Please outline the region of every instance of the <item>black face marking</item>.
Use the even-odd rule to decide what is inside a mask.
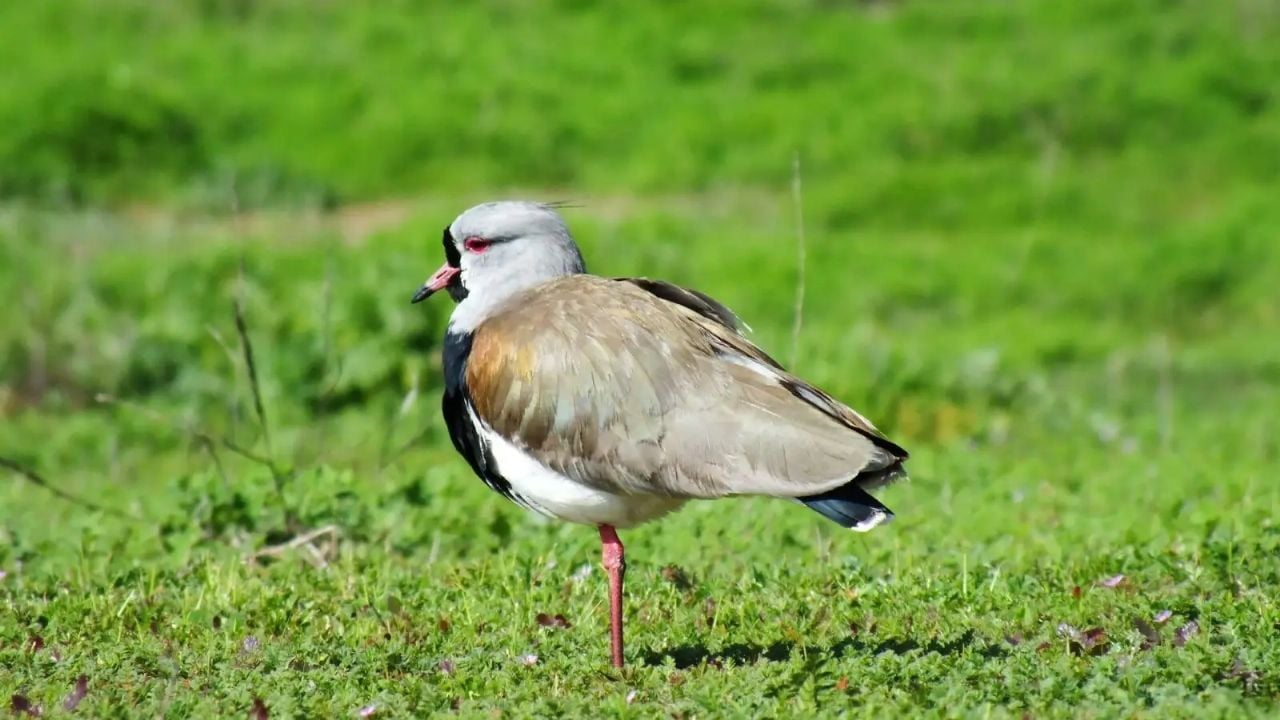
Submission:
[[[465,382],[466,363],[471,351],[473,337],[472,333],[457,333],[447,332],[442,354],[445,388],[442,400],[442,409],[451,440],[457,452],[464,457],[474,472],[487,486],[513,502],[521,502],[515,496],[510,483],[500,474],[491,450],[472,418],[471,401]]]
[[[450,227],[446,226],[443,231],[442,242],[447,264],[451,267],[460,268],[460,254],[454,242]],[[462,282],[460,273],[451,280],[446,289],[451,298],[456,304],[468,297],[468,291]]]
[[[448,265],[455,268],[460,268],[460,254],[456,247],[451,231],[450,227],[446,226],[443,231],[442,243]]]

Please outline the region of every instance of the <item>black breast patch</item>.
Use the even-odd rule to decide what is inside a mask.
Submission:
[[[520,503],[513,491],[510,483],[500,474],[489,446],[475,421],[470,399],[465,382],[466,363],[471,351],[473,337],[471,333],[459,333],[447,332],[443,350],[443,364],[445,387],[442,402],[442,410],[452,443],[459,454],[465,458],[475,474],[490,488],[512,501]]]

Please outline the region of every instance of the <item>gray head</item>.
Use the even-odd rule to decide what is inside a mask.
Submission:
[[[515,293],[561,276],[585,272],[582,257],[563,220],[551,205],[525,201],[498,201],[477,205],[460,214],[444,231],[442,239],[446,262],[422,287],[412,299],[417,302],[444,288],[460,306],[454,313],[454,325],[459,321],[459,314],[477,316]],[[464,314],[462,305],[471,306]]]

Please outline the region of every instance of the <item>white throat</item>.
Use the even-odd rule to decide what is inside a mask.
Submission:
[[[582,272],[576,270],[542,274],[523,274],[497,286],[489,285],[474,289],[468,288],[468,295],[453,309],[448,326],[448,331],[452,333],[470,333],[487,319],[502,311],[512,299],[526,291],[561,277]],[[464,270],[462,281],[466,285],[466,274]]]
[[[451,315],[448,326],[448,331],[452,333],[469,333],[475,330],[481,323],[501,310],[502,306],[508,302],[512,297],[528,287],[517,286],[506,292],[471,292],[456,306]]]

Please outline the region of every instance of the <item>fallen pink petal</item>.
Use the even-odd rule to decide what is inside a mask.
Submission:
[[[1108,588],[1114,588],[1118,587],[1125,582],[1126,577],[1122,574],[1118,574],[1099,581],[1100,586]]]
[[[1194,620],[1192,620],[1180,627],[1175,632],[1174,645],[1178,647],[1183,647],[1189,639],[1197,635],[1200,629],[1198,623]]]
[[[84,674],[80,674],[77,679],[70,694],[65,699],[63,703],[63,709],[67,711],[74,711],[79,705],[87,694],[88,688],[88,677]]]

